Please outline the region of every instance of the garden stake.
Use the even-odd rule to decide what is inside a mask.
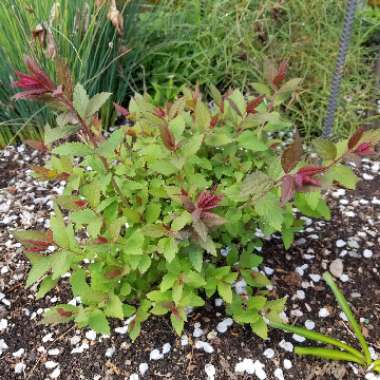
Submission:
[[[327,111],[324,128],[322,135],[323,138],[327,138],[331,136],[333,129],[340,90],[344,67],[348,49],[351,39],[353,26],[357,5],[357,0],[348,0],[347,7],[342,34],[341,37],[335,72],[332,81]]]

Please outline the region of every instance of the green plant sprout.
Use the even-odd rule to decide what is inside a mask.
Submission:
[[[324,279],[331,289],[337,301],[348,320],[349,324],[361,347],[361,351],[347,344],[329,336],[314,332],[302,327],[298,327],[283,323],[271,322],[271,326],[282,330],[288,332],[296,334],[310,340],[329,345],[334,346],[340,350],[323,347],[295,347],[295,353],[304,356],[314,356],[322,359],[344,361],[356,363],[370,371],[380,373],[380,360],[372,360],[368,345],[362,333],[361,328],[354,316],[346,299],[329,272],[325,272],[323,276]]]

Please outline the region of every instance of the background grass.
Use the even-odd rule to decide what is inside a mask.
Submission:
[[[290,118],[306,137],[319,134],[322,128],[344,15],[346,1],[260,0],[163,0],[154,5],[140,1],[120,2],[119,7],[123,7],[126,29],[123,37],[118,37],[107,17],[107,5],[97,11],[92,0],[58,0],[61,11],[53,29],[59,54],[68,60],[76,81],[83,82],[91,94],[101,91],[113,91],[115,101],[127,103],[129,96],[135,91],[152,91],[158,103],[173,97],[183,84],[193,85],[197,82],[206,89],[211,82],[223,90],[233,86],[251,93],[253,82],[262,81],[263,65],[266,57],[278,62],[284,59],[290,60],[290,76],[305,78],[297,101],[288,110]],[[22,55],[33,50],[48,70],[54,75],[54,65],[44,57],[40,48],[31,45],[31,33],[37,24],[48,19],[54,0],[3,0],[0,4],[0,58],[4,64],[0,67],[0,133],[5,143],[17,130],[34,131],[31,126],[41,126],[52,118],[48,111],[28,102],[15,103],[8,100],[14,92],[9,85],[14,68],[22,68]],[[359,10],[345,72],[335,130],[337,137],[346,135],[360,124],[368,122],[373,118],[375,87],[373,71],[377,45],[368,43],[380,28],[380,17],[376,10]],[[111,103],[101,111],[106,126],[113,121]],[[83,11],[88,3],[88,27],[84,28],[86,17]],[[119,57],[124,48],[132,49],[129,54]]]

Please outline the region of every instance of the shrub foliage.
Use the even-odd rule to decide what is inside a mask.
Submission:
[[[359,130],[349,139],[336,144],[319,138],[314,143],[314,152],[304,152],[303,142],[296,133],[292,142],[285,147],[279,132],[289,131],[291,126],[280,113],[281,105],[299,85],[299,79],[285,81],[286,62],[271,71],[269,83],[257,85],[264,96],[246,98],[238,91],[229,91],[223,95],[212,87],[213,102],[209,105],[198,90],[184,89],[181,97],[161,108],[155,106],[148,95],[137,95],[131,100],[128,110],[118,105],[116,109],[127,121],[105,138],[96,114],[111,94],[101,93],[90,98],[82,85],[71,86],[54,84],[30,57],[27,61],[29,74],[18,73],[19,81],[14,84],[25,91],[17,94],[18,99],[45,100],[62,111],[57,120],[58,128],[47,128],[44,142],[34,143],[37,148],[51,151],[51,157],[45,167],[34,167],[35,175],[48,180],[66,180],[65,192],[56,198],[54,212],[50,220],[50,229],[45,231],[19,231],[14,234],[24,244],[27,257],[32,263],[26,286],[39,283],[37,297],[44,297],[69,271],[72,294],[81,299],[77,305],[63,304],[47,309],[42,322],[55,323],[74,321],[80,327],[89,326],[100,333],[110,334],[109,318],[128,319],[131,340],[138,336],[143,322],[151,315],[169,315],[173,327],[178,334],[182,333],[189,309],[203,306],[206,299],[217,295],[224,300],[227,312],[240,324],[249,324],[257,335],[266,338],[268,322],[280,322],[286,299],[271,298],[269,279],[260,271],[262,238],[274,234],[280,235],[287,248],[292,244],[295,232],[302,228],[300,213],[312,217],[330,219],[330,211],[323,197],[323,189],[337,183],[347,188],[354,188],[358,179],[344,160],[373,153],[373,144],[380,139],[380,132]],[[78,137],[68,141],[67,137],[74,134]]]

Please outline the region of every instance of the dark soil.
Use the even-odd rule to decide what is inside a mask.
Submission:
[[[224,307],[216,307],[212,300],[207,306],[191,313],[186,329],[189,345],[181,346],[181,339],[173,333],[169,321],[164,318],[151,318],[144,326],[141,335],[133,346],[126,334],[112,333],[111,337],[98,337],[94,340],[87,339],[85,331],[76,330],[73,325],[43,326],[38,324],[43,309],[57,303],[66,302],[72,298],[64,281],[43,300],[36,302],[33,289],[24,289],[24,279],[29,266],[22,253],[22,249],[9,234],[15,228],[43,227],[49,212],[49,200],[59,189],[59,184],[51,185],[37,183],[28,175],[27,166],[40,158],[31,156],[27,150],[19,153],[12,147],[0,154],[0,255],[0,320],[7,319],[7,327],[0,331],[0,380],[24,379],[39,380],[54,378],[69,380],[138,379],[131,374],[139,374],[139,379],[207,379],[205,364],[213,364],[216,370],[215,379],[258,379],[256,375],[235,373],[235,365],[246,358],[263,363],[267,379],[282,379],[273,375],[282,367],[285,379],[304,380],[321,379],[364,379],[362,370],[349,364],[332,363],[298,357],[279,346],[283,339],[295,345],[299,344],[290,335],[274,330],[267,341],[260,340],[249,329],[235,324],[224,334],[215,331],[217,324],[225,318]],[[333,213],[332,222],[312,221],[299,236],[293,248],[286,252],[276,237],[266,242],[262,252],[268,272],[272,269],[273,296],[289,296],[287,315],[292,323],[303,324],[307,320],[316,322],[315,330],[326,332],[343,340],[354,342],[347,323],[343,321],[335,301],[322,280],[314,282],[309,274],[321,275],[335,259],[342,258],[344,275],[337,281],[350,301],[357,317],[361,319],[363,330],[372,348],[380,353],[380,237],[379,222],[380,194],[379,161],[363,162],[361,171],[371,176],[361,182],[356,192],[341,194],[336,192],[329,195]],[[162,360],[150,360],[151,350],[160,349],[166,343],[170,343],[171,349]],[[196,339],[210,343],[214,350],[211,354],[195,348]],[[205,334],[199,338],[193,338],[194,325],[198,322]],[[86,343],[90,346],[81,353],[72,353],[72,349]],[[140,363],[147,363],[149,368],[144,376],[138,373]],[[274,349],[274,357],[269,359],[262,354],[268,348]],[[329,311],[328,318],[317,315],[323,307]],[[291,360],[292,369],[284,369],[283,359]],[[45,362],[58,362],[55,368],[46,369]],[[371,250],[373,255],[369,258],[362,256],[365,249]],[[1,355],[1,339],[9,346]],[[339,239],[346,243],[344,247],[336,247]],[[25,364],[18,375],[14,372],[21,367],[19,363]],[[74,344],[72,339],[75,335],[81,341]],[[119,322],[114,322],[114,328],[124,325]],[[115,348],[112,356],[107,349]],[[25,353],[16,355],[22,347]],[[58,355],[53,355],[55,349],[59,350]],[[46,335],[52,333],[51,339]]]

